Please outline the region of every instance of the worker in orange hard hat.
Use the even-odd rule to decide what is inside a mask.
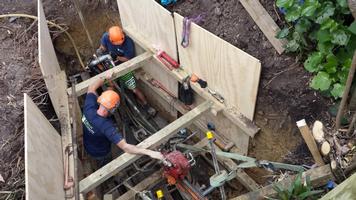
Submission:
[[[130,37],[125,35],[121,27],[117,26],[111,26],[109,31],[104,34],[101,39],[101,46],[97,49],[96,53],[98,56],[107,53],[109,53],[114,60],[117,65],[127,61],[135,56],[135,50],[133,41]],[[124,83],[125,87],[133,91],[133,92],[143,106],[144,110],[148,112],[152,116],[156,115],[156,110],[148,105],[147,101],[141,90],[136,86],[136,81],[133,72],[130,72],[118,78]]]
[[[109,116],[118,106],[120,102],[120,98],[119,94],[112,90],[105,90],[98,98],[97,95],[96,90],[104,84],[105,79],[100,79],[89,86],[84,105],[82,119],[84,135],[83,133],[84,148],[89,155],[97,161],[98,168],[106,164],[111,160],[111,143],[113,143],[127,153],[149,155],[151,158],[163,160],[163,155],[159,152],[137,147],[134,145],[128,144],[119,132],[113,120]],[[110,79],[112,74],[108,74],[106,79]]]

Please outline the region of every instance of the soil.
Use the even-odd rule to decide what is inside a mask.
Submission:
[[[24,169],[24,140],[23,117],[23,92],[27,93],[34,98],[47,92],[43,82],[37,61],[37,27],[33,20],[16,18],[0,19],[0,106],[1,117],[0,126],[0,199],[24,199],[25,190]],[[4,0],[0,2],[0,14],[13,13],[26,13],[36,15],[35,1],[23,1],[16,4],[9,0]],[[43,99],[42,111],[46,111],[46,94],[37,99],[36,103]],[[34,83],[38,86],[37,91],[32,91]]]

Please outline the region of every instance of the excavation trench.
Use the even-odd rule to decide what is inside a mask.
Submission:
[[[255,122],[262,130],[250,141],[249,148],[249,156],[267,160],[297,164],[311,164],[311,157],[306,147],[303,142],[295,123],[298,117],[304,117],[302,109],[292,111],[284,109],[289,103],[290,99],[285,93],[286,88],[280,88],[283,92],[276,91],[271,98],[270,93],[263,90],[261,85],[260,89],[255,117]],[[109,8],[99,5],[94,11],[92,7],[83,5],[83,12],[89,32],[97,48],[100,43],[100,39],[102,35],[110,26],[120,24],[120,19],[119,12],[113,7]],[[94,52],[90,45],[82,25],[78,17],[72,18],[70,16],[77,15],[74,10],[68,10],[62,9],[60,15],[64,18],[63,22],[69,26],[68,31],[73,37],[81,55],[83,56],[85,62],[87,62]],[[68,77],[75,75],[83,71],[78,62],[72,44],[64,35],[61,35],[54,40],[54,44],[59,62],[61,66],[66,72]],[[142,87],[151,105],[155,107],[159,112],[159,118],[156,123],[163,125],[173,121],[172,115],[172,111],[161,105],[149,91],[144,84],[139,83],[139,87]],[[263,185],[267,183],[270,179],[268,177],[269,173],[261,169],[253,168],[246,171],[256,182]],[[247,192],[237,181],[233,181],[230,186],[227,194],[231,197]],[[93,169],[88,159],[83,162],[82,175],[87,175],[91,173]],[[289,78],[294,76],[294,72],[288,73],[283,78],[274,81],[279,85],[288,84]],[[271,69],[267,68],[262,70],[262,84],[271,78],[263,75],[264,71],[271,75]],[[313,113],[322,111],[319,104],[315,104],[312,111],[307,111]],[[242,12],[242,19],[248,18],[247,13]],[[261,34],[256,29],[252,36]],[[116,156],[120,153],[115,147],[114,153]],[[308,94],[306,98],[311,98],[307,101],[313,101],[312,97]],[[300,69],[296,68],[297,73],[300,77]],[[79,98],[81,106],[83,102],[83,98]],[[261,63],[270,65],[272,63],[265,63],[263,59]],[[274,82],[271,87],[278,87]],[[181,5],[177,5],[178,12]],[[286,61],[291,58],[285,57]],[[263,49],[259,50],[255,51],[264,51]],[[198,162],[207,162],[203,160]],[[191,13],[181,13],[185,14],[192,14]],[[262,55],[267,57],[269,55]]]

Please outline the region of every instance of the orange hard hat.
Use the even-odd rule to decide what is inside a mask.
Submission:
[[[111,28],[110,26],[109,33],[109,40],[115,45],[122,45],[125,39],[125,36],[122,29],[120,28],[122,27],[116,26],[112,26]]]
[[[97,102],[103,106],[107,109],[110,110],[114,109],[118,106],[120,101],[120,97],[119,94],[112,90],[106,90],[101,94],[97,100]]]

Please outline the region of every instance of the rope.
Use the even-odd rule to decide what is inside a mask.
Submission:
[[[57,24],[53,22],[47,20],[47,24],[51,25],[57,28],[65,33],[69,39],[73,46],[75,50],[76,56],[77,56],[81,66],[82,66],[83,69],[85,69],[85,66],[82,59],[80,55],[77,47],[75,43],[73,38],[71,36],[64,28]],[[25,14],[3,14],[5,15],[0,15],[0,20],[1,18],[14,17],[18,17],[29,18],[34,20],[38,20],[38,17],[36,16]]]

